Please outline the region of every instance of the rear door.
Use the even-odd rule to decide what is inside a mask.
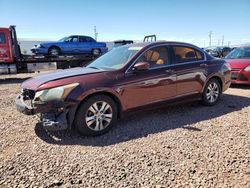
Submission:
[[[177,78],[176,87],[177,85],[177,96],[183,96],[191,94],[193,94],[201,92],[206,79],[206,72],[207,66],[205,56],[205,54],[201,51],[193,47],[182,45],[173,45],[171,49],[174,61],[174,65]]]
[[[99,48],[95,45],[97,44],[95,40],[90,37],[86,36],[79,36],[79,41],[78,45],[80,46],[78,46],[81,53],[92,53],[92,50],[95,48]]]

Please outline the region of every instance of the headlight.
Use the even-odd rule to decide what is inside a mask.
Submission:
[[[61,100],[65,99],[74,88],[80,84],[78,83],[74,83],[72,84],[66,85],[58,87],[45,90],[43,90],[36,92],[34,99],[36,101],[46,102],[54,100]]]
[[[243,70],[247,71],[250,71],[250,65],[248,66]]]

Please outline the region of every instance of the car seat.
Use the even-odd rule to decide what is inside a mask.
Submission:
[[[194,51],[190,51],[186,53],[185,56],[187,59],[196,59],[196,55]]]
[[[152,62],[153,64],[160,65],[164,64],[164,60],[160,58],[160,56],[159,52],[150,50],[146,52],[145,55],[145,60],[149,62]]]

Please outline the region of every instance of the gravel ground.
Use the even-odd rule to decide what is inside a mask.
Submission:
[[[228,89],[218,104],[213,107],[206,107],[196,103],[179,105],[135,114],[119,121],[115,127],[107,134],[97,137],[82,137],[74,131],[48,132],[43,129],[38,122],[38,116],[26,116],[16,111],[14,101],[20,90],[20,83],[33,74],[22,74],[11,76],[0,76],[0,187],[132,187],[250,187],[250,87],[235,87]]]

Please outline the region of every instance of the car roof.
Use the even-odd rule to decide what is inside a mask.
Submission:
[[[158,45],[182,45],[192,47],[197,48],[201,49],[200,48],[192,44],[183,42],[169,41],[158,41],[156,42],[144,42],[129,44],[129,46],[138,47],[148,47]]]
[[[67,37],[88,37],[92,38],[92,37],[84,35],[70,35]]]

